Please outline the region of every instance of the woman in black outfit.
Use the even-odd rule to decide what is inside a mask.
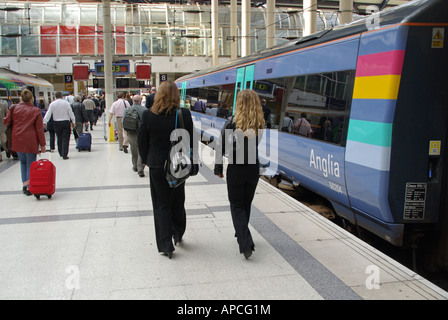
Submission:
[[[172,238],[175,244],[181,241],[186,228],[186,214],[184,206],[185,198],[185,184],[182,184],[176,188],[170,188],[166,179],[164,168],[164,164],[168,157],[170,146],[170,136],[175,127],[177,111],[180,105],[180,96],[179,91],[175,83],[168,81],[162,83],[155,97],[154,103],[152,107],[144,112],[141,126],[138,133],[138,149],[144,164],[148,165],[150,172],[150,188],[152,200],[155,225],[156,239],[158,250],[166,255],[171,259],[174,248]],[[193,146],[193,150],[197,150],[193,144],[193,125],[190,110],[183,108],[182,112],[184,127],[188,132],[190,136],[190,146]]]
[[[254,244],[248,227],[250,215],[251,205],[255,192],[259,178],[258,145],[262,137],[262,133],[265,123],[263,110],[258,95],[252,90],[244,90],[237,94],[235,115],[226,122],[221,133],[215,152],[215,166],[214,173],[222,178],[223,174],[222,155],[229,154],[229,164],[227,168],[227,185],[228,195],[233,223],[240,252],[244,254],[245,258],[249,258],[254,250]]]

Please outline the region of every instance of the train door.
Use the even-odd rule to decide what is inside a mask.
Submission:
[[[183,108],[185,107],[186,96],[186,92],[187,82],[185,81],[183,82],[182,82],[181,86],[181,90],[180,107]]]
[[[36,95],[36,91],[34,86],[27,86],[26,88],[31,91],[31,92],[33,95],[34,101],[34,105],[37,106],[38,106],[38,97]]]
[[[232,114],[234,114],[235,110],[236,101],[236,97],[239,92],[246,89],[252,89],[253,87],[254,73],[255,69],[255,65],[248,65],[250,66],[241,67],[237,69],[237,74],[235,88],[234,101],[233,106],[233,110]]]

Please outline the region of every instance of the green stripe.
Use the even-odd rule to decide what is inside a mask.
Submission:
[[[375,122],[359,120],[355,120],[351,119],[349,124],[348,135],[347,139],[353,141],[384,147],[391,147],[392,129],[392,123],[387,123]]]

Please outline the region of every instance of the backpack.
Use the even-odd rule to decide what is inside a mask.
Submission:
[[[140,124],[140,121],[138,113],[136,109],[137,108],[130,108],[123,119],[123,127],[126,131],[137,132]]]

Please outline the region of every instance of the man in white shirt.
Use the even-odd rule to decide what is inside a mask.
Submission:
[[[124,99],[124,94],[121,92],[117,92],[117,100],[111,106],[109,111],[111,115],[108,122],[110,128],[113,115],[116,118],[117,130],[119,145],[119,150],[128,153],[128,138],[126,132],[123,138],[123,126],[122,122],[125,109],[129,108],[130,104]]]
[[[53,115],[54,126],[54,130],[57,137],[58,151],[60,155],[64,160],[69,159],[68,156],[70,137],[71,129],[75,124],[75,117],[69,102],[63,99],[62,92],[56,92],[55,94],[56,100],[52,102],[49,106],[48,110],[43,121],[45,126]]]

